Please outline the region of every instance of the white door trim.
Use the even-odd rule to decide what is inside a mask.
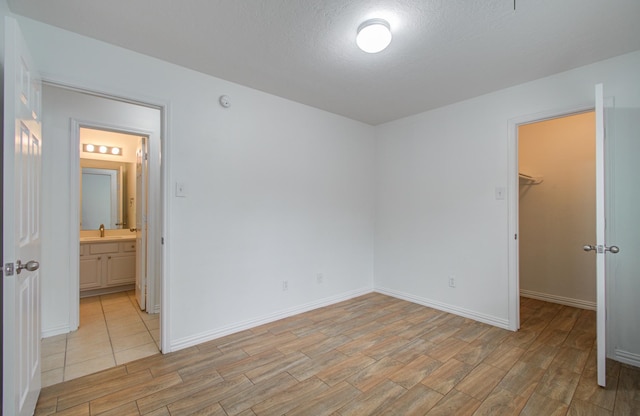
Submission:
[[[169,222],[171,207],[170,193],[168,187],[170,152],[170,137],[168,121],[170,112],[170,102],[154,98],[144,97],[140,98],[112,92],[79,83],[74,84],[45,74],[43,78],[43,83],[52,86],[99,97],[138,105],[159,110],[161,115],[159,145],[157,149],[157,155],[161,161],[159,171],[160,177],[157,191],[160,195],[161,205],[156,207],[157,231],[153,236],[149,235],[148,240],[154,238],[159,247],[153,260],[156,266],[160,284],[156,290],[160,290],[160,348],[163,353],[170,353],[170,330],[169,321],[170,300],[169,258],[169,246],[167,238],[170,233]],[[77,261],[70,257],[70,272],[79,273],[79,254],[77,248],[79,243],[79,223],[75,220],[79,214],[79,204],[72,204],[70,215],[72,220],[70,230],[71,235],[78,239],[74,243],[74,237],[71,237],[69,244],[71,256],[77,256]],[[70,298],[75,304],[79,306],[79,283],[76,279],[72,279]],[[72,165],[69,172],[77,172],[79,168],[79,145],[72,142],[72,150],[78,153],[72,157]],[[78,327],[79,313],[79,307],[74,320],[70,320],[71,329]],[[72,192],[79,192],[78,183],[70,182]],[[115,131],[135,131],[135,129],[124,128],[120,127]],[[99,123],[88,122],[87,125],[99,126]],[[73,181],[77,175],[70,175],[69,181]],[[85,126],[82,122],[78,121],[80,125]],[[142,133],[148,135],[148,132]]]
[[[508,329],[515,331],[520,328],[519,246],[519,241],[516,237],[519,233],[519,203],[518,199],[519,193],[518,168],[518,127],[523,125],[586,112],[594,111],[594,105],[591,103],[570,108],[551,110],[522,116],[508,120],[508,228]]]

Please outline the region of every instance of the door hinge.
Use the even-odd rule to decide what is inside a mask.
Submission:
[[[148,160],[148,152],[145,152],[144,155],[144,159],[145,161]]]
[[[514,239],[517,240],[518,236],[517,232],[514,236]]]
[[[164,237],[161,237],[161,244],[164,245]]]
[[[7,276],[13,276],[14,274],[14,263],[6,263],[3,270],[6,277]]]

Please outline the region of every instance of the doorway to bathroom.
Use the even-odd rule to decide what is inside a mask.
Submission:
[[[50,109],[44,123],[51,143],[43,163],[44,179],[52,185],[52,192],[43,194],[43,206],[47,207],[43,224],[43,261],[48,260],[50,274],[42,288],[43,328],[43,385],[48,385],[95,372],[158,352],[161,346],[160,317],[160,288],[162,281],[162,231],[161,162],[161,109],[46,83],[43,89],[43,105]],[[84,201],[84,196],[98,193],[83,186],[83,168],[87,173],[113,171],[117,188],[99,202]],[[96,205],[103,208],[102,213],[88,211]],[[96,182],[94,177],[86,176],[89,182]]]
[[[155,281],[147,278],[148,236],[147,217],[149,173],[148,164],[148,137],[130,132],[120,132],[83,125],[73,131],[80,145],[80,266],[79,275],[80,298],[135,289],[135,298],[140,310],[153,312],[148,292],[148,285],[153,293]]]

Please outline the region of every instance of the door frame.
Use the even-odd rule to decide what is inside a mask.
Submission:
[[[519,189],[518,170],[519,166],[518,153],[518,128],[522,125],[545,121],[553,119],[587,112],[594,111],[594,103],[561,109],[551,110],[525,115],[508,120],[508,241],[508,328],[513,331],[520,330],[520,297],[519,252],[519,229]]]
[[[168,115],[170,111],[170,102],[156,99],[134,97],[111,91],[105,91],[90,85],[84,85],[50,77],[43,76],[43,84],[51,86],[111,100],[129,103],[158,110],[160,114],[160,136],[156,148],[159,164],[157,185],[154,190],[159,196],[160,204],[154,208],[155,223],[153,229],[153,236],[150,232],[147,236],[148,243],[152,240],[155,247],[153,258],[147,258],[154,263],[158,277],[155,290],[160,292],[160,309],[154,312],[160,313],[160,349],[162,353],[170,352],[170,332],[168,314],[170,309],[169,284],[168,270],[170,270],[167,253],[169,248],[166,239],[168,232],[171,207],[168,189],[170,143],[169,134]],[[72,203],[70,209],[70,232],[69,249],[70,259],[69,270],[72,276],[78,276],[71,279],[70,289],[70,298],[76,306],[71,308],[70,328],[77,328],[79,323],[79,254],[77,247],[79,246],[79,224],[77,220],[79,213],[79,194],[77,173],[79,169],[79,144],[78,140],[80,127],[93,127],[116,131],[121,131],[149,136],[150,132],[138,130],[121,126],[111,126],[84,120],[72,120],[72,133],[69,138],[73,151],[69,180]]]

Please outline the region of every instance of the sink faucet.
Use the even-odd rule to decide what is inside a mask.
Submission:
[[[100,224],[99,230],[100,232],[100,237],[104,237],[105,233],[105,229],[104,224]]]

